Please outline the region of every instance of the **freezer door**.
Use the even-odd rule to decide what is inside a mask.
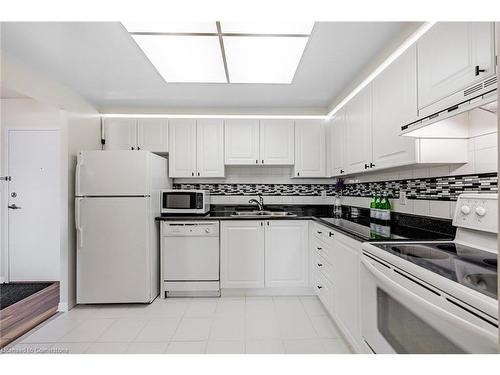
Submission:
[[[146,151],[80,151],[78,155],[75,184],[76,196],[131,196],[150,195],[150,162],[151,154]]]
[[[154,266],[151,261],[154,249],[151,243],[151,231],[153,224],[148,215],[148,198],[76,198],[77,254],[77,303],[132,303],[149,302],[156,296],[152,296],[150,275]]]

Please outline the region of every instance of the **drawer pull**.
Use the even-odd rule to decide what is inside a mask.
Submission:
[[[322,248],[321,247],[317,247],[317,250],[322,250]]]
[[[320,286],[317,286],[318,289],[322,289],[324,287]]]
[[[322,267],[324,265],[320,263],[316,264],[320,267]]]
[[[318,234],[322,234],[324,232],[320,231],[317,231]]]

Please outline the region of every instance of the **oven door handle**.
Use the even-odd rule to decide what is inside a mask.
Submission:
[[[363,259],[360,261],[366,269],[375,277],[380,284],[396,295],[409,302],[414,305],[417,305],[427,311],[439,316],[442,319],[456,326],[460,326],[471,334],[478,335],[482,338],[489,341],[495,346],[497,342],[497,337],[493,334],[451,313],[440,307],[413,293],[406,288],[403,287],[379,270],[367,260]]]

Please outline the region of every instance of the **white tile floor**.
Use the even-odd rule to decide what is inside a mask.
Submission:
[[[150,305],[129,305],[79,306],[66,313],[57,316],[8,346],[6,351],[25,353],[155,353],[197,354],[201,353],[236,354],[250,353],[255,354],[313,354],[343,354],[350,353],[349,348],[317,298],[312,297],[258,297],[199,299],[158,299]]]

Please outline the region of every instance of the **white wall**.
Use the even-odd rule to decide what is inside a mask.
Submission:
[[[34,66],[29,66],[29,62],[18,61],[4,54],[0,54],[0,81],[3,86],[31,98],[39,104],[62,110],[63,121],[66,125],[61,128],[61,142],[64,146],[63,169],[65,167],[62,198],[65,202],[64,207],[65,211],[61,221],[62,230],[60,309],[69,309],[75,304],[75,241],[74,218],[74,169],[77,151],[83,149],[100,149],[101,128],[100,123],[100,114],[84,99],[67,87],[39,73]]]

